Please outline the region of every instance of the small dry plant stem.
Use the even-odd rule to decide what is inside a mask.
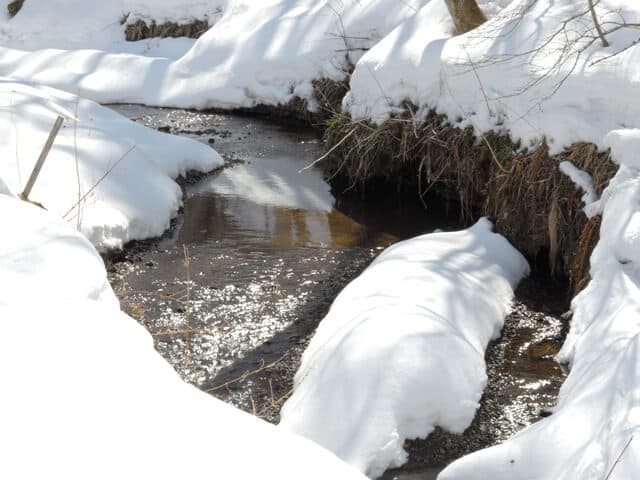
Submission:
[[[74,136],[73,140],[74,148],[74,158],[76,178],[77,183],[78,201],[78,212],[76,220],[76,228],[79,232],[81,230],[82,220],[82,210],[81,206],[82,200],[82,185],[80,175],[80,170],[78,154],[77,134],[78,122],[79,105],[80,97],[76,94],[74,117]]]
[[[23,192],[18,195],[22,200],[29,201],[29,196],[34,185],[40,173],[46,159],[52,147],[56,137],[64,121],[64,117],[58,116],[54,124],[47,140],[36,163],[25,187]]]
[[[186,284],[185,314],[185,349],[183,363],[183,371],[186,370],[190,357],[190,339],[191,341],[190,332],[190,292],[191,288],[190,265],[190,260],[189,251],[187,245],[183,245],[184,263],[185,268]]]
[[[136,147],[136,145],[134,145],[118,159],[97,181],[74,205],[69,208],[67,212],[63,215],[63,219],[66,219],[69,215],[76,207],[80,208],[80,204],[92,193],[111,172],[115,169],[117,165],[127,157]]]
[[[629,439],[620,453],[616,459],[613,465],[607,474],[604,480],[609,480],[615,469],[620,462],[624,454],[632,441],[634,436],[632,434]]]

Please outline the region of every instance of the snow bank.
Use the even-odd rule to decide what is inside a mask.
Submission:
[[[380,123],[396,110],[407,99],[422,109],[422,114],[433,108],[461,126],[471,125],[479,132],[494,130],[508,133],[526,146],[546,136],[553,154],[575,141],[599,142],[608,131],[621,126],[640,126],[640,97],[634,94],[640,80],[640,48],[632,48],[609,60],[601,61],[606,56],[623,49],[637,39],[637,30],[623,28],[606,36],[613,46],[605,50],[594,36],[593,23],[585,3],[572,0],[529,0],[501,1],[490,13],[497,13],[490,21],[467,34],[450,38],[452,25],[443,0],[432,0],[412,19],[402,24],[365,54],[358,63],[351,80],[351,93],[345,98],[344,107],[355,119],[368,118]],[[603,0],[598,3],[598,16],[608,29],[616,21],[639,22],[640,7],[637,3],[620,0]],[[562,22],[581,12],[578,16],[564,27]],[[508,5],[501,11],[496,7]]]
[[[0,478],[32,480],[36,478],[95,479],[133,478],[180,479],[210,478],[365,479],[362,475],[313,443],[230,407],[181,381],[172,368],[154,351],[152,340],[144,328],[118,310],[98,256],[81,235],[36,207],[0,194],[0,218],[14,220],[0,237],[0,382],[3,392],[0,401]]]
[[[376,259],[368,269],[342,291],[323,320],[303,357],[300,369],[296,375],[294,393],[282,409],[282,426],[314,440],[374,479],[386,469],[402,465],[408,457],[402,446],[406,438],[426,437],[437,425],[454,432],[462,432],[472,421],[486,382],[484,351],[489,340],[498,336],[516,284],[528,271],[527,262],[504,238],[491,232],[492,225],[485,218],[469,229],[461,232],[424,235],[392,246]]]
[[[0,192],[0,216],[4,226],[0,241],[0,304],[17,303],[32,303],[35,296],[41,300],[77,300],[86,299],[99,300],[103,303],[118,309],[118,302],[109,285],[102,260],[93,247],[84,236],[70,228],[42,210],[28,205]]]
[[[559,355],[559,360],[570,363],[571,371],[561,390],[559,402],[553,415],[535,424],[501,445],[469,455],[452,464],[438,478],[442,480],[503,479],[556,479],[577,478],[589,480],[636,478],[640,468],[640,174],[638,155],[640,148],[640,130],[611,131],[604,143],[611,146],[613,158],[621,164],[620,170],[602,196],[603,218],[600,234],[601,238],[591,258],[591,283],[572,302],[573,318],[569,335]]]
[[[588,218],[590,218],[597,213],[601,213],[599,209],[600,205],[597,193],[594,185],[592,176],[588,173],[578,168],[571,161],[563,161],[559,163],[559,170],[570,178],[576,187],[576,188],[581,189],[584,193],[581,199],[584,204],[584,210]]]
[[[221,157],[211,148],[200,143],[150,130],[88,100],[49,88],[17,83],[0,78],[0,129],[3,133],[0,143],[0,176],[13,193],[22,192],[56,117],[61,114],[66,120],[57,138],[29,199],[42,203],[48,210],[65,219],[84,233],[94,245],[102,249],[120,247],[129,240],[159,236],[168,228],[170,219],[176,214],[182,200],[182,191],[173,179],[189,170],[208,171],[223,164]]]
[[[15,18],[10,18],[5,8],[0,15],[0,43],[8,47],[30,51],[46,48],[71,50],[78,49],[87,49],[173,58],[179,58],[195,43],[194,39],[179,38],[151,39],[135,42],[125,42],[125,30],[127,25],[141,19],[149,24],[153,21],[159,24],[169,21],[180,23],[187,23],[197,19],[207,19],[212,26],[217,20],[229,0],[103,0],[99,2],[88,2],[84,0],[27,0]]]
[[[183,57],[173,62],[166,58],[149,58],[125,54],[126,50],[107,45],[88,44],[105,51],[88,50],[70,51],[36,49],[68,46],[25,36],[28,48],[18,46],[13,38],[19,33],[9,33],[10,42],[3,42],[8,48],[0,48],[0,74],[24,81],[32,81],[52,86],[105,103],[135,102],[150,105],[195,108],[220,107],[228,108],[285,103],[295,96],[312,100],[312,80],[323,78],[338,80],[346,78],[350,65],[356,62],[364,52],[429,1],[361,0],[326,1],[308,0],[229,0],[215,26],[199,39]],[[112,2],[107,2],[101,10],[88,16],[98,22],[114,17]],[[56,4],[40,1],[41,18],[57,18]],[[92,7],[83,4],[78,11],[83,12]],[[30,17],[28,12],[21,12],[27,23]]]

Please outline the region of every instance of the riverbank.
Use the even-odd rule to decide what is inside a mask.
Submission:
[[[323,152],[315,131],[274,125],[255,118],[120,105],[117,109],[144,124],[214,144],[223,157],[234,162],[226,170],[186,187],[184,207],[173,227],[161,240],[131,245],[109,265],[109,278],[124,310],[143,324],[152,334],[157,349],[185,380],[237,407],[277,424],[281,406],[291,393],[293,377],[317,324],[326,314],[335,296],[375,258],[382,248],[395,241],[438,228],[459,229],[460,212],[455,202],[426,197],[427,208],[412,194],[400,201],[393,187],[378,184],[378,197],[362,199],[358,192],[339,194],[344,188],[339,184],[331,212],[313,212],[313,204],[289,209],[261,202],[259,194],[250,202],[241,192],[228,190],[235,167],[249,175],[251,165],[269,165],[271,175],[283,172],[269,163],[276,157],[288,157],[286,171],[298,172]],[[387,475],[404,477],[418,470],[440,468],[463,454],[495,444],[539,418],[553,403],[564,374],[551,358],[566,334],[558,317],[567,307],[562,293],[566,287],[543,277],[526,281],[516,293],[518,302],[512,315],[507,318],[503,337],[492,344],[487,354],[489,385],[475,422],[464,435],[450,435],[439,429],[425,441],[409,442],[410,464]],[[325,236],[316,228],[301,236],[311,218],[317,226],[326,221],[331,235]],[[289,180],[289,188],[299,188],[300,180]],[[278,219],[273,229],[266,228],[271,219]],[[254,218],[250,226],[241,219]]]
[[[416,110],[407,104],[408,111],[379,125],[364,121],[352,121],[348,116],[336,115],[329,121],[325,136],[327,152],[322,166],[329,177],[344,176],[347,184],[367,190],[367,183],[381,178],[393,184],[406,195],[421,196],[430,191],[459,202],[462,207],[462,221],[466,224],[484,215],[495,220],[496,229],[537,265],[555,275],[569,277],[571,286],[568,295],[574,295],[588,283],[588,260],[598,240],[598,216],[589,219],[584,212],[583,189],[561,170],[561,163],[567,161],[591,176],[596,195],[600,196],[618,169],[608,153],[589,143],[577,143],[552,156],[545,142],[530,149],[523,149],[506,135],[489,133],[477,138],[472,129],[453,126],[445,116],[431,112],[423,122],[418,121]]]

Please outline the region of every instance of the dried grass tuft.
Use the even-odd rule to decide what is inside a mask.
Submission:
[[[154,20],[149,24],[142,20],[138,20],[132,23],[126,24],[125,37],[127,41],[137,41],[150,38],[165,38],[169,37],[174,38],[183,37],[198,38],[209,29],[209,24],[207,20],[196,20],[191,22],[182,24],[171,22],[166,22],[158,25]],[[125,16],[122,23],[125,24],[127,20]]]
[[[329,148],[334,148],[323,165],[329,176],[344,175],[352,185],[363,184],[373,178],[383,178],[393,181],[400,179],[410,188],[416,189],[423,196],[434,187],[440,192],[459,201],[464,217],[468,219],[474,216],[473,212],[481,205],[486,194],[486,187],[493,168],[511,157],[513,147],[505,138],[493,133],[487,134],[482,141],[478,141],[471,128],[462,129],[451,126],[442,115],[430,112],[423,123],[418,124],[415,120],[415,110],[408,107],[406,112],[379,125],[373,125],[367,122],[352,122],[347,116],[338,115],[328,121],[325,137]],[[348,141],[342,141],[348,135]]]
[[[478,139],[470,128],[462,129],[452,126],[444,117],[432,111],[420,125],[415,120],[415,108],[405,104],[406,112],[377,126],[366,122],[353,122],[348,116],[336,115],[327,122],[326,136],[328,152],[323,164],[328,176],[345,176],[353,186],[379,177],[407,184],[421,195],[431,189],[459,201],[463,215],[462,222],[468,223],[480,214],[490,216],[495,222],[497,231],[503,234],[521,251],[531,258],[535,258],[542,252],[548,252],[550,270],[553,274],[571,276],[572,285],[582,286],[588,273],[588,259],[597,239],[597,227],[588,222],[583,210],[582,195],[570,179],[559,171],[559,163],[566,159],[593,176],[596,192],[600,195],[617,170],[608,153],[599,151],[594,144],[576,143],[558,155],[550,156],[546,141],[531,151],[523,151],[507,136],[491,132]]]
[[[311,112],[309,102],[296,96],[292,97],[290,101],[284,104],[272,105],[259,104],[251,107],[231,109],[231,112],[242,115],[258,115],[267,117],[271,120],[283,123],[291,123],[298,126],[301,121],[308,126],[323,126],[328,119],[339,112],[342,100],[348,89],[348,79],[338,81],[325,78],[313,81],[313,100],[315,108]],[[229,113],[228,109],[214,109],[209,110],[215,112]]]

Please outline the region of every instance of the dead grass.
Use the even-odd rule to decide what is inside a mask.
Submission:
[[[207,20],[196,20],[191,22],[182,24],[171,22],[166,22],[158,25],[154,20],[149,24],[142,20],[138,20],[132,23],[126,24],[125,35],[126,41],[137,41],[150,38],[165,38],[169,37],[174,38],[183,37],[198,38],[209,29],[209,24]],[[122,23],[126,23],[126,16]]]
[[[341,115],[333,117],[327,124],[326,138],[329,149],[337,145],[323,165],[329,176],[345,175],[353,185],[363,184],[368,180],[379,177],[395,181],[399,179],[411,188],[417,189],[421,196],[434,187],[441,193],[459,200],[464,217],[470,218],[486,196],[486,188],[493,168],[507,161],[512,155],[513,145],[503,137],[492,133],[487,134],[484,141],[479,142],[471,128],[463,129],[456,128],[447,123],[444,116],[431,112],[422,124],[416,124],[414,111],[408,107],[407,112],[378,126],[365,122],[352,122],[348,117]],[[340,143],[349,134],[349,140]]]
[[[578,240],[575,252],[573,256],[569,274],[570,282],[570,293],[574,296],[586,287],[590,279],[590,257],[599,239],[599,234],[601,223],[601,216],[595,216],[584,223],[580,236]]]
[[[465,225],[480,215],[487,215],[495,221],[497,231],[503,234],[521,251],[533,259],[543,252],[548,252],[550,270],[553,274],[570,276],[574,292],[583,287],[588,279],[588,260],[598,237],[597,220],[587,222],[581,199],[583,194],[557,167],[562,160],[569,160],[577,167],[591,174],[598,194],[602,192],[616,171],[608,152],[598,151],[594,144],[577,143],[558,155],[550,156],[546,142],[529,151],[524,151],[507,136],[491,132],[478,140],[471,129],[453,128],[446,118],[433,112],[419,125],[415,120],[415,109],[406,104],[406,112],[378,126],[365,122],[353,122],[346,116],[336,115],[327,122],[326,136],[328,153],[321,163],[329,176],[341,175],[347,177],[351,185],[363,184],[377,176],[406,184],[421,196],[431,189],[459,201]]]
[[[573,293],[577,293],[587,283],[590,255],[599,237],[599,220],[589,221],[583,211],[582,191],[577,189],[571,180],[559,170],[558,165],[562,160],[569,160],[577,167],[592,175],[596,192],[600,195],[617,170],[610,158],[608,151],[600,152],[594,144],[577,143],[559,154],[549,157],[547,144],[543,143],[534,152],[514,155],[508,173],[500,173],[492,177],[489,186],[489,193],[484,211],[496,220],[496,228],[524,253],[535,257],[542,250],[548,251],[549,268],[552,274],[567,275],[570,279]]]
[[[298,125],[301,121],[307,126],[319,127],[324,125],[327,120],[339,112],[342,100],[348,89],[348,79],[338,81],[325,78],[313,81],[313,102],[315,107],[311,112],[309,101],[295,96],[287,103],[275,105],[258,104],[252,107],[234,109],[230,112],[242,115],[257,115],[267,117],[273,121]],[[216,112],[229,113],[229,110],[213,108],[209,111]]]

